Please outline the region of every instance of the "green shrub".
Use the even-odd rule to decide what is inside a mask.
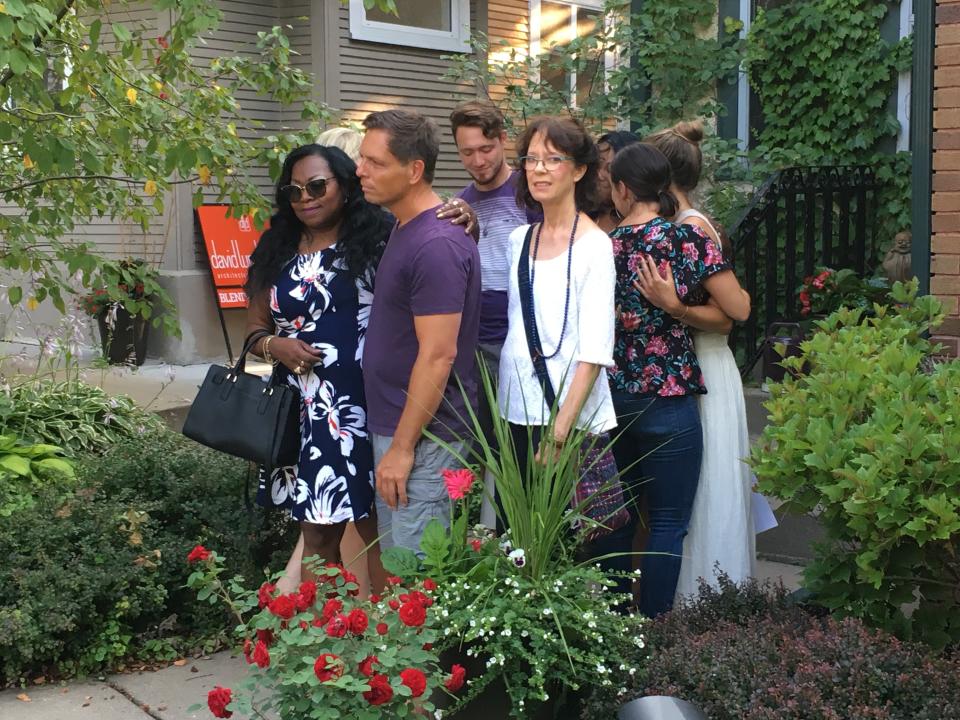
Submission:
[[[75,478],[73,465],[61,456],[61,451],[57,446],[41,444],[29,444],[18,441],[14,435],[0,435],[0,518],[32,508],[36,502],[36,493],[45,485],[67,489]]]
[[[228,641],[231,622],[221,610],[197,603],[185,586],[189,570],[184,558],[197,542],[229,549],[230,571],[255,580],[266,565],[281,567],[295,541],[296,527],[276,514],[243,510],[242,490],[247,464],[207,449],[165,429],[121,441],[101,455],[84,458],[78,466],[78,489],[65,502],[53,487],[40,489],[35,508],[0,520],[0,612],[0,680],[12,681],[37,674],[81,674],[118,665],[129,659],[169,658],[200,645],[210,649]]]
[[[145,432],[157,431],[164,427],[159,417],[138,407],[128,396],[110,396],[101,388],[78,381],[55,382],[37,379],[7,389],[0,397],[0,431],[34,441],[56,445],[74,457],[84,453],[97,454],[123,441],[137,438]]]
[[[790,509],[802,512],[817,510],[828,537],[805,572],[806,585],[825,606],[844,615],[852,615],[911,639],[922,639],[937,646],[960,641],[960,457],[960,362],[943,363],[927,374],[921,364],[933,349],[923,333],[943,318],[936,299],[917,296],[914,286],[895,285],[891,294],[900,307],[875,307],[876,317],[864,318],[861,310],[840,310],[819,323],[820,330],[801,345],[803,356],[783,361],[797,376],[771,388],[769,423],[750,457],[761,491],[786,501]],[[916,602],[912,615],[905,609]]]

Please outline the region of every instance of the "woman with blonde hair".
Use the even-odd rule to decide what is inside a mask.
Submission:
[[[686,308],[682,321],[693,329],[694,347],[708,392],[698,397],[703,434],[704,448],[699,482],[683,551],[683,557],[676,594],[678,598],[695,594],[700,577],[715,586],[717,568],[737,583],[753,575],[755,558],[755,535],[751,515],[752,477],[744,459],[750,451],[743,390],[737,364],[727,342],[733,320],[710,297],[704,305]],[[728,240],[705,214],[694,207],[691,196],[699,182],[702,166],[703,125],[698,121],[678,123],[645,139],[658,148],[670,162],[672,182],[670,189],[679,204],[673,223],[697,227],[724,256],[727,262],[732,262],[732,251]],[[674,315],[684,311],[671,278],[650,275],[644,287],[637,287],[651,303]],[[740,292],[749,304],[749,295],[740,287]]]

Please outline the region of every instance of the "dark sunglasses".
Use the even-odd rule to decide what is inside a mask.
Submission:
[[[308,181],[304,187],[297,184],[291,184],[280,187],[280,193],[282,198],[289,202],[298,202],[302,200],[305,192],[312,199],[318,199],[323,197],[326,193],[328,181],[334,178],[327,178],[319,177]]]

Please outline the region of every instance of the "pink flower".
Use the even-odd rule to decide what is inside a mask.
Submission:
[[[475,479],[475,474],[470,470],[465,468],[456,470],[448,469],[443,469],[442,474],[449,497],[454,500],[459,500],[464,498],[471,490]]]
[[[648,356],[651,355],[663,356],[668,354],[668,348],[664,339],[659,336],[655,336],[649,339],[645,347],[644,354]]]
[[[675,376],[671,375],[667,377],[666,381],[660,390],[659,395],[668,397],[671,396],[677,396],[684,395],[685,393],[684,389],[678,384]]]
[[[715,246],[714,242],[708,242],[706,245],[706,256],[704,262],[704,266],[711,266],[724,262],[723,256],[721,250]]]
[[[621,312],[620,318],[623,329],[627,331],[633,331],[638,327],[641,321],[639,316],[633,312]]]
[[[699,257],[699,252],[695,244],[691,242],[684,242],[681,246],[682,251],[683,255],[692,260],[697,260]]]

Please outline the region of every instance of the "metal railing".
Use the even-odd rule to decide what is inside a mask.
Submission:
[[[750,320],[734,328],[730,340],[744,376],[752,369],[762,352],[766,329],[771,323],[799,319],[798,292],[805,278],[813,273],[816,267],[851,268],[861,275],[872,272],[879,262],[880,241],[874,220],[878,183],[872,166],[832,166],[828,167],[793,167],[778,171],[764,182],[741,217],[729,231],[734,250],[737,274],[754,302]]]

